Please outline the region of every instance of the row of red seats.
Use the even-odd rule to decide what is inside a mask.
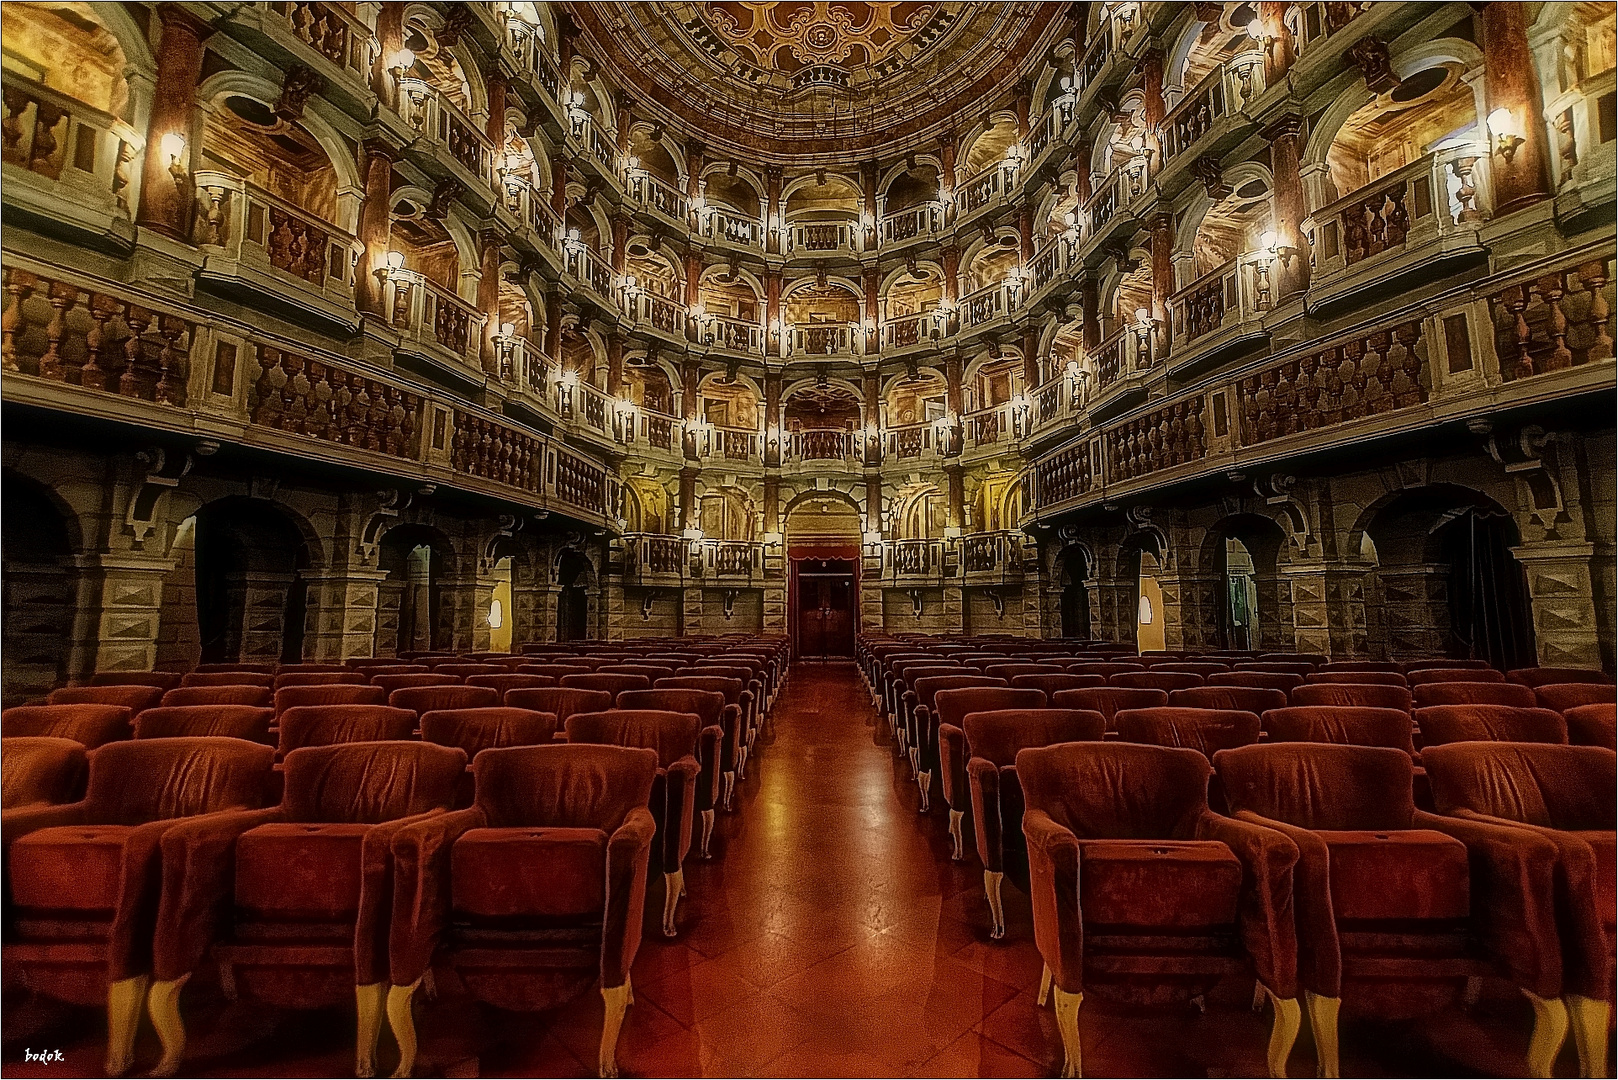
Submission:
[[[1532,996],[1540,1019],[1530,1051],[1532,1075],[1547,1075],[1571,1013],[1582,1062],[1604,1069],[1614,918],[1612,874],[1590,875],[1589,865],[1613,865],[1613,686],[1603,672],[1462,670],[1426,682],[1419,667],[1368,683],[1339,682],[1313,657],[1306,672],[1246,670],[1294,679],[1282,687],[1185,683],[1172,689],[1065,683],[1070,669],[1028,671],[1026,663],[873,638],[861,643],[874,703],[890,717],[896,743],[914,761],[925,813],[932,770],[940,769],[958,859],[963,819],[970,811],[996,938],[1005,933],[1000,891],[1010,854],[1029,863],[1037,943],[1048,964],[1070,1069],[1080,1062],[1076,1013],[1088,978],[1106,993],[1139,1000],[1199,992],[1233,970],[1254,970],[1276,1006],[1271,1075],[1282,1075],[1303,1003],[1308,1006],[1325,1075],[1334,1075],[1338,1001],[1384,1016],[1421,1015],[1471,975],[1505,974]],[[1416,704],[1422,687],[1511,686],[1518,704]],[[1305,705],[1312,691],[1399,691],[1403,700],[1381,705]],[[1533,688],[1585,686],[1563,713],[1537,707]],[[1571,900],[1546,851],[1577,862],[1587,891]],[[1460,818],[1488,814],[1523,835],[1479,839]],[[1260,762],[1261,781],[1232,792],[1225,762]],[[1568,935],[1567,904],[1594,913],[1595,937]],[[1529,827],[1576,833],[1526,855]],[[1031,783],[1021,770],[1047,753],[1058,781]],[[1607,959],[1605,979],[1588,973],[1592,940]],[[1508,868],[1527,861],[1536,866],[1533,883]],[[1525,910],[1539,915],[1528,929],[1510,919]],[[1411,945],[1387,956],[1390,940]]]
[[[722,786],[726,725],[745,746],[742,679],[671,675],[668,680],[724,682],[730,687],[649,686],[643,676],[610,690],[570,686],[515,686],[505,691],[462,684],[396,688],[386,704],[288,705],[283,709],[195,705],[119,711],[126,737],[92,749],[58,737],[12,737],[30,715],[16,708],[3,714],[6,874],[12,887],[4,958],[45,994],[87,1004],[105,1000],[109,1011],[108,1072],[127,1070],[142,1003],[150,1009],[165,1049],[157,1073],[173,1073],[184,1053],[179,990],[207,956],[218,964],[224,984],[263,1001],[301,1007],[345,1001],[350,974],[359,1013],[357,1069],[369,1076],[384,1009],[393,1023],[407,1076],[414,1050],[410,994],[433,964],[455,970],[472,993],[505,1008],[546,1008],[599,980],[608,1005],[601,1046],[602,1075],[611,1075],[653,851],[665,879],[664,931],[672,934],[696,817],[702,818],[704,856]],[[274,718],[279,749],[229,737],[177,735],[186,723],[244,708]],[[784,670],[781,642],[765,642],[769,690]],[[37,707],[34,714],[103,707],[88,704]],[[374,689],[340,682],[321,689]]]

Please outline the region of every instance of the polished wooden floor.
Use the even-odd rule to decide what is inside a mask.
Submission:
[[[666,940],[657,927],[662,895],[649,897],[646,935],[634,968],[635,998],[620,1043],[619,1066],[630,1076],[1056,1076],[1062,1059],[1053,1017],[1033,1000],[1041,970],[1023,881],[1005,888],[1009,935],[992,943],[976,857],[951,862],[941,798],[927,817],[852,664],[798,664],[790,676],[733,814],[721,817],[714,861],[687,863],[688,900],[679,907],[680,937]],[[1263,1076],[1268,1017],[1248,1010],[1251,982],[1220,987],[1205,1011],[1130,1010],[1087,997],[1081,1017],[1087,1073],[1093,1076]],[[514,1015],[442,999],[420,1008],[422,1076],[573,1076],[593,1074],[603,1005],[593,992],[552,1014]],[[352,1070],[352,1015],[341,1012],[299,1014],[224,1003],[212,987],[195,984],[184,999],[193,1032],[184,1074],[200,1076],[344,1076]],[[1343,1074],[1350,1076],[1521,1075],[1529,1022],[1527,1003],[1490,991],[1479,1006],[1412,1025],[1343,1024]],[[4,1075],[100,1075],[102,1026],[97,1012],[24,1001],[5,1012]],[[61,1065],[23,1065],[23,1049],[62,1048],[67,1060]],[[1290,1062],[1292,1076],[1315,1074],[1307,1030]],[[156,1060],[155,1036],[145,1032],[136,1061]],[[1576,1075],[1571,1039],[1557,1074]],[[394,1054],[385,1033],[378,1065],[390,1069]]]

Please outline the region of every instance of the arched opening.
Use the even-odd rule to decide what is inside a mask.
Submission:
[[[96,4],[77,2],[30,3],[6,11],[6,66],[8,77],[39,85],[114,116],[124,116],[129,106],[129,88],[125,73],[131,66],[120,43],[97,16]]]
[[[378,566],[388,574],[379,588],[379,611],[376,654],[380,656],[429,651],[449,647],[448,637],[440,628],[440,582],[448,546],[440,534],[424,526],[400,525],[391,530],[382,538]]]
[[[835,494],[802,499],[787,509],[785,528],[790,566],[789,618],[798,657],[826,658],[852,656],[858,624],[859,558],[862,524],[858,506]]]
[[[711,275],[700,282],[697,308],[692,312],[698,323],[700,339],[706,344],[744,352],[758,352],[761,340],[760,308],[761,299],[749,280],[740,273],[728,271]]]
[[[858,351],[863,339],[855,332],[862,324],[862,310],[860,298],[846,286],[836,281],[820,282],[810,279],[806,284],[791,289],[782,299],[784,331],[795,355],[829,355]]]
[[[298,574],[308,567],[308,548],[300,531],[287,514],[268,501],[233,497],[207,504],[195,513],[194,536],[196,600],[199,654],[202,662],[213,663],[243,660],[297,662],[303,658],[307,589]]]
[[[832,175],[819,178],[817,182],[795,188],[785,201],[784,214],[785,224],[791,232],[793,248],[805,250],[831,250],[852,245],[852,235],[847,231],[861,215],[861,192],[844,177]]]
[[[1286,535],[1276,522],[1262,515],[1243,513],[1226,518],[1210,530],[1203,547],[1203,567],[1214,577],[1218,615],[1215,625],[1216,639],[1220,648],[1240,650],[1280,650],[1292,648],[1293,634],[1283,611],[1277,576],[1277,561]]]
[[[703,538],[711,540],[750,541],[755,538],[756,513],[752,499],[740,489],[726,486],[705,491],[699,501],[699,520]]]
[[[1501,506],[1477,492],[1453,485],[1433,485],[1395,496],[1371,515],[1363,531],[1361,555],[1376,565],[1374,588],[1368,590],[1368,622],[1374,648],[1393,659],[1439,656],[1486,660],[1503,670],[1535,663],[1534,629],[1525,573],[1509,549],[1521,541],[1515,523]]]
[[[861,402],[855,394],[842,385],[803,385],[790,392],[783,403],[783,423],[790,456],[802,460],[834,460],[854,456],[860,442],[855,433],[860,428]]]
[[[557,641],[583,640],[590,637],[589,629],[590,603],[596,580],[594,568],[587,557],[579,551],[569,549],[563,552],[558,563],[557,580],[560,587],[557,600]]]
[[[628,168],[643,170],[669,187],[678,189],[683,187],[679,167],[670,151],[660,142],[652,138],[649,129],[642,127],[632,129],[629,144],[631,159]]]
[[[511,556],[503,556],[493,564],[492,573],[495,583],[487,611],[482,615],[489,627],[489,650],[497,652],[510,652],[513,640],[513,560]]]
[[[3,598],[0,639],[3,643],[3,700],[6,707],[36,699],[67,681],[72,628],[76,609],[75,578],[70,566],[74,552],[65,520],[41,484],[9,473],[5,476],[0,506],[0,588]]]
[[[1090,570],[1089,562],[1083,549],[1075,545],[1063,551],[1057,560],[1057,579],[1060,589],[1059,609],[1061,638],[1088,639],[1092,637],[1090,618],[1089,587]]]

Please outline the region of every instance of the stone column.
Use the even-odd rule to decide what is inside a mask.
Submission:
[[[766,332],[776,336],[770,339],[766,355],[779,357],[785,353],[785,332],[781,324],[781,308],[782,274],[780,270],[766,270],[764,282],[766,289]]]
[[[227,591],[240,594],[239,608],[242,613],[242,624],[240,628],[240,659],[247,661],[278,661],[282,658],[288,629],[285,619],[290,591],[305,587],[297,574],[249,573],[228,579]]]
[[[862,221],[861,226],[863,238],[861,250],[874,250],[877,242],[877,187],[879,176],[879,163],[873,160],[862,162],[860,167],[862,194]]]
[[[882,533],[883,487],[881,473],[875,469],[868,469],[865,476],[867,506],[865,526],[866,531],[874,533]]]
[[[766,370],[764,384],[765,394],[765,407],[764,424],[766,439],[763,464],[767,468],[779,469],[781,462],[782,453],[781,412],[780,405],[783,374],[780,370]],[[775,435],[772,442],[769,434],[773,428]]]
[[[1281,302],[1308,289],[1310,274],[1309,245],[1302,232],[1302,223],[1307,211],[1301,174],[1300,143],[1303,131],[1303,119],[1295,114],[1281,117],[1264,134],[1270,142],[1274,182],[1272,209],[1272,226],[1280,245],[1293,249],[1290,257],[1277,260],[1275,268],[1277,299]]]
[[[696,526],[699,519],[698,510],[696,506],[696,484],[698,469],[693,465],[686,465],[679,471],[679,486],[678,501],[679,527],[681,531]]]
[[[485,651],[489,649],[490,631],[487,618],[497,581],[494,577],[476,574],[452,578],[446,577],[433,583],[439,595],[439,641],[453,651]]]
[[[506,134],[506,107],[508,80],[503,74],[497,71],[491,71],[487,77],[487,95],[489,112],[486,124],[486,134],[493,144],[497,164],[504,153],[507,141]]]
[[[880,466],[882,457],[879,429],[880,417],[880,376],[877,370],[868,370],[863,373],[865,428],[859,436],[863,452],[863,461],[868,468]]]
[[[780,479],[778,475],[768,474],[763,479],[762,506],[763,532],[780,532],[782,523],[780,519],[779,502]]]
[[[953,224],[956,216],[954,197],[956,186],[955,153],[956,133],[948,130],[941,137],[939,148],[941,167],[941,189],[949,194],[950,198],[945,207],[945,225]],[[951,277],[950,273],[946,270],[946,282]]]
[[[1075,144],[1074,159],[1076,166],[1075,193],[1079,209],[1093,196],[1093,178],[1091,172],[1091,164],[1093,153],[1093,144],[1087,138]]]
[[[687,190],[688,204],[691,208],[689,226],[694,231],[698,228],[698,223],[696,207],[701,196],[701,175],[704,165],[704,145],[698,141],[690,140],[686,145],[688,174],[687,179]]]
[[[688,314],[685,326],[687,339],[691,341],[700,341],[699,327],[696,320],[689,315],[700,300],[700,279],[702,271],[701,253],[695,249],[688,249],[685,254],[685,298]]]
[[[946,433],[947,445],[940,447],[940,454],[954,458],[961,453],[964,441],[963,435],[964,429],[962,419],[964,414],[963,399],[963,380],[962,361],[959,355],[949,355],[945,362],[946,398],[946,410],[954,419],[955,426]]]
[[[765,171],[766,187],[766,252],[770,254],[780,254],[782,250],[781,230],[784,226],[782,219],[781,194],[783,183],[782,169],[771,167]]]
[[[148,127],[136,224],[173,239],[187,241],[194,203],[191,162],[200,159],[191,143],[196,89],[200,81],[205,41],[213,29],[177,3],[162,3],[156,7],[156,17],[161,26],[161,39],[157,46],[157,76]],[[187,139],[186,151],[177,162],[171,162],[164,152],[164,137],[173,134]],[[171,175],[171,163],[184,171],[180,180]]]
[[[152,670],[156,660],[165,576],[176,567],[177,559],[149,557],[133,553],[79,555],[72,560],[77,572],[77,590],[68,677],[76,681],[99,671],[127,672]]]
[[[1150,47],[1143,53],[1138,65],[1142,78],[1143,110],[1146,147],[1156,155],[1160,164],[1162,134],[1161,129],[1167,111],[1163,93],[1164,72],[1162,51],[1155,47]],[[1151,171],[1155,174],[1157,166],[1153,166]]]
[[[1366,608],[1367,574],[1375,568],[1370,564],[1320,562],[1316,563],[1293,563],[1280,568],[1281,575],[1290,582],[1293,637],[1298,651],[1325,654],[1337,659],[1367,657],[1371,651]]]
[[[611,219],[611,266],[617,276],[621,279],[627,270],[627,244],[631,223],[629,216],[625,213],[620,212],[614,214]]]
[[[621,159],[630,153],[631,135],[631,130],[634,120],[633,103],[626,95],[621,92],[616,95],[618,124],[616,144],[616,149]]]
[[[1035,252],[1033,229],[1033,211],[1029,203],[1025,202],[1018,206],[1017,222],[1019,239],[1019,257],[1025,269],[1031,268]]]
[[[944,331],[947,336],[955,333],[959,322],[958,306],[959,296],[959,249],[951,242],[942,248],[940,253],[943,276],[942,303],[949,313]]]
[[[1377,570],[1382,602],[1382,620],[1387,629],[1390,658],[1402,660],[1446,655],[1450,623],[1448,595],[1448,564],[1401,564]]]
[[[564,153],[558,153],[551,162],[552,182],[552,211],[558,222],[564,222],[567,208],[567,196],[566,189],[569,169],[567,157]],[[565,238],[565,223],[561,228]]]
[[[1612,643],[1603,641],[1602,614],[1593,598],[1599,569],[1612,561],[1610,546],[1574,541],[1544,541],[1522,544],[1510,550],[1525,569],[1532,613],[1538,662],[1543,666],[1603,668],[1611,672],[1613,663]]]
[[[1284,78],[1296,59],[1295,45],[1290,32],[1286,29],[1284,18],[1288,9],[1291,5],[1290,0],[1262,0],[1258,5],[1259,18],[1264,28],[1265,52],[1265,83],[1269,86]]]
[[[1150,219],[1153,292],[1153,317],[1155,324],[1153,361],[1162,361],[1168,354],[1172,340],[1170,324],[1170,298],[1175,290],[1174,244],[1175,240],[1173,215],[1165,212],[1155,215]]]
[[[1093,357],[1103,337],[1099,314],[1099,298],[1098,285],[1094,274],[1086,272],[1081,283],[1080,294],[1082,342],[1087,355]]]
[[[389,320],[382,281],[378,272],[386,269],[391,240],[391,186],[394,151],[387,145],[375,140],[364,143],[361,151],[364,191],[359,214],[358,233],[364,248],[356,273],[355,296],[357,309],[364,315],[385,322]]]
[[[393,60],[403,48],[403,22],[406,5],[402,0],[384,0],[379,4],[375,30],[379,47],[371,71],[371,84],[373,91],[384,105],[397,109],[397,86],[392,76],[391,67]]]
[[[544,296],[546,321],[544,340],[544,351],[556,364],[561,365],[562,300],[560,292],[553,288]]]
[[[337,662],[356,657],[369,657],[376,654],[377,640],[379,586],[387,577],[386,571],[353,568],[329,571],[304,571],[301,576],[308,591],[308,613],[304,645],[304,654],[314,661]]]
[[[946,523],[952,528],[965,531],[967,523],[964,487],[964,469],[957,461],[944,465],[947,485]]]
[[[1499,0],[1481,5],[1485,75],[1484,84],[1488,116],[1503,108],[1510,114],[1522,141],[1515,145],[1509,156],[1496,151],[1490,159],[1490,179],[1494,195],[1496,217],[1549,198],[1552,193],[1549,176],[1547,139],[1539,81],[1527,38],[1527,4]],[[1489,131],[1491,146],[1496,145],[1497,132]]]
[[[606,338],[607,370],[606,392],[609,397],[621,397],[625,390],[623,376],[623,336],[615,330],[608,333]]]
[[[879,301],[880,273],[875,265],[865,268],[863,277],[864,281],[864,316],[867,327],[864,337],[864,355],[868,357],[877,357],[880,348]]]
[[[1031,323],[1023,328],[1022,347],[1023,358],[1022,367],[1025,395],[1032,395],[1036,388],[1041,385],[1041,365],[1038,353],[1039,327]]]
[[[478,233],[480,249],[480,272],[477,290],[477,305],[485,320],[480,351],[482,366],[486,373],[501,374],[497,348],[494,339],[500,332],[501,319],[500,300],[500,281],[501,247],[499,232],[486,228]]]

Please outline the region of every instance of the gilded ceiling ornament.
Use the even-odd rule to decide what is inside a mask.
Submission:
[[[703,18],[724,43],[758,66],[788,72],[804,66],[830,63],[849,67],[879,63],[897,51],[925,25],[939,5],[935,3],[903,2],[858,3],[851,0],[801,0],[784,4],[757,0],[731,0],[701,5]]]

